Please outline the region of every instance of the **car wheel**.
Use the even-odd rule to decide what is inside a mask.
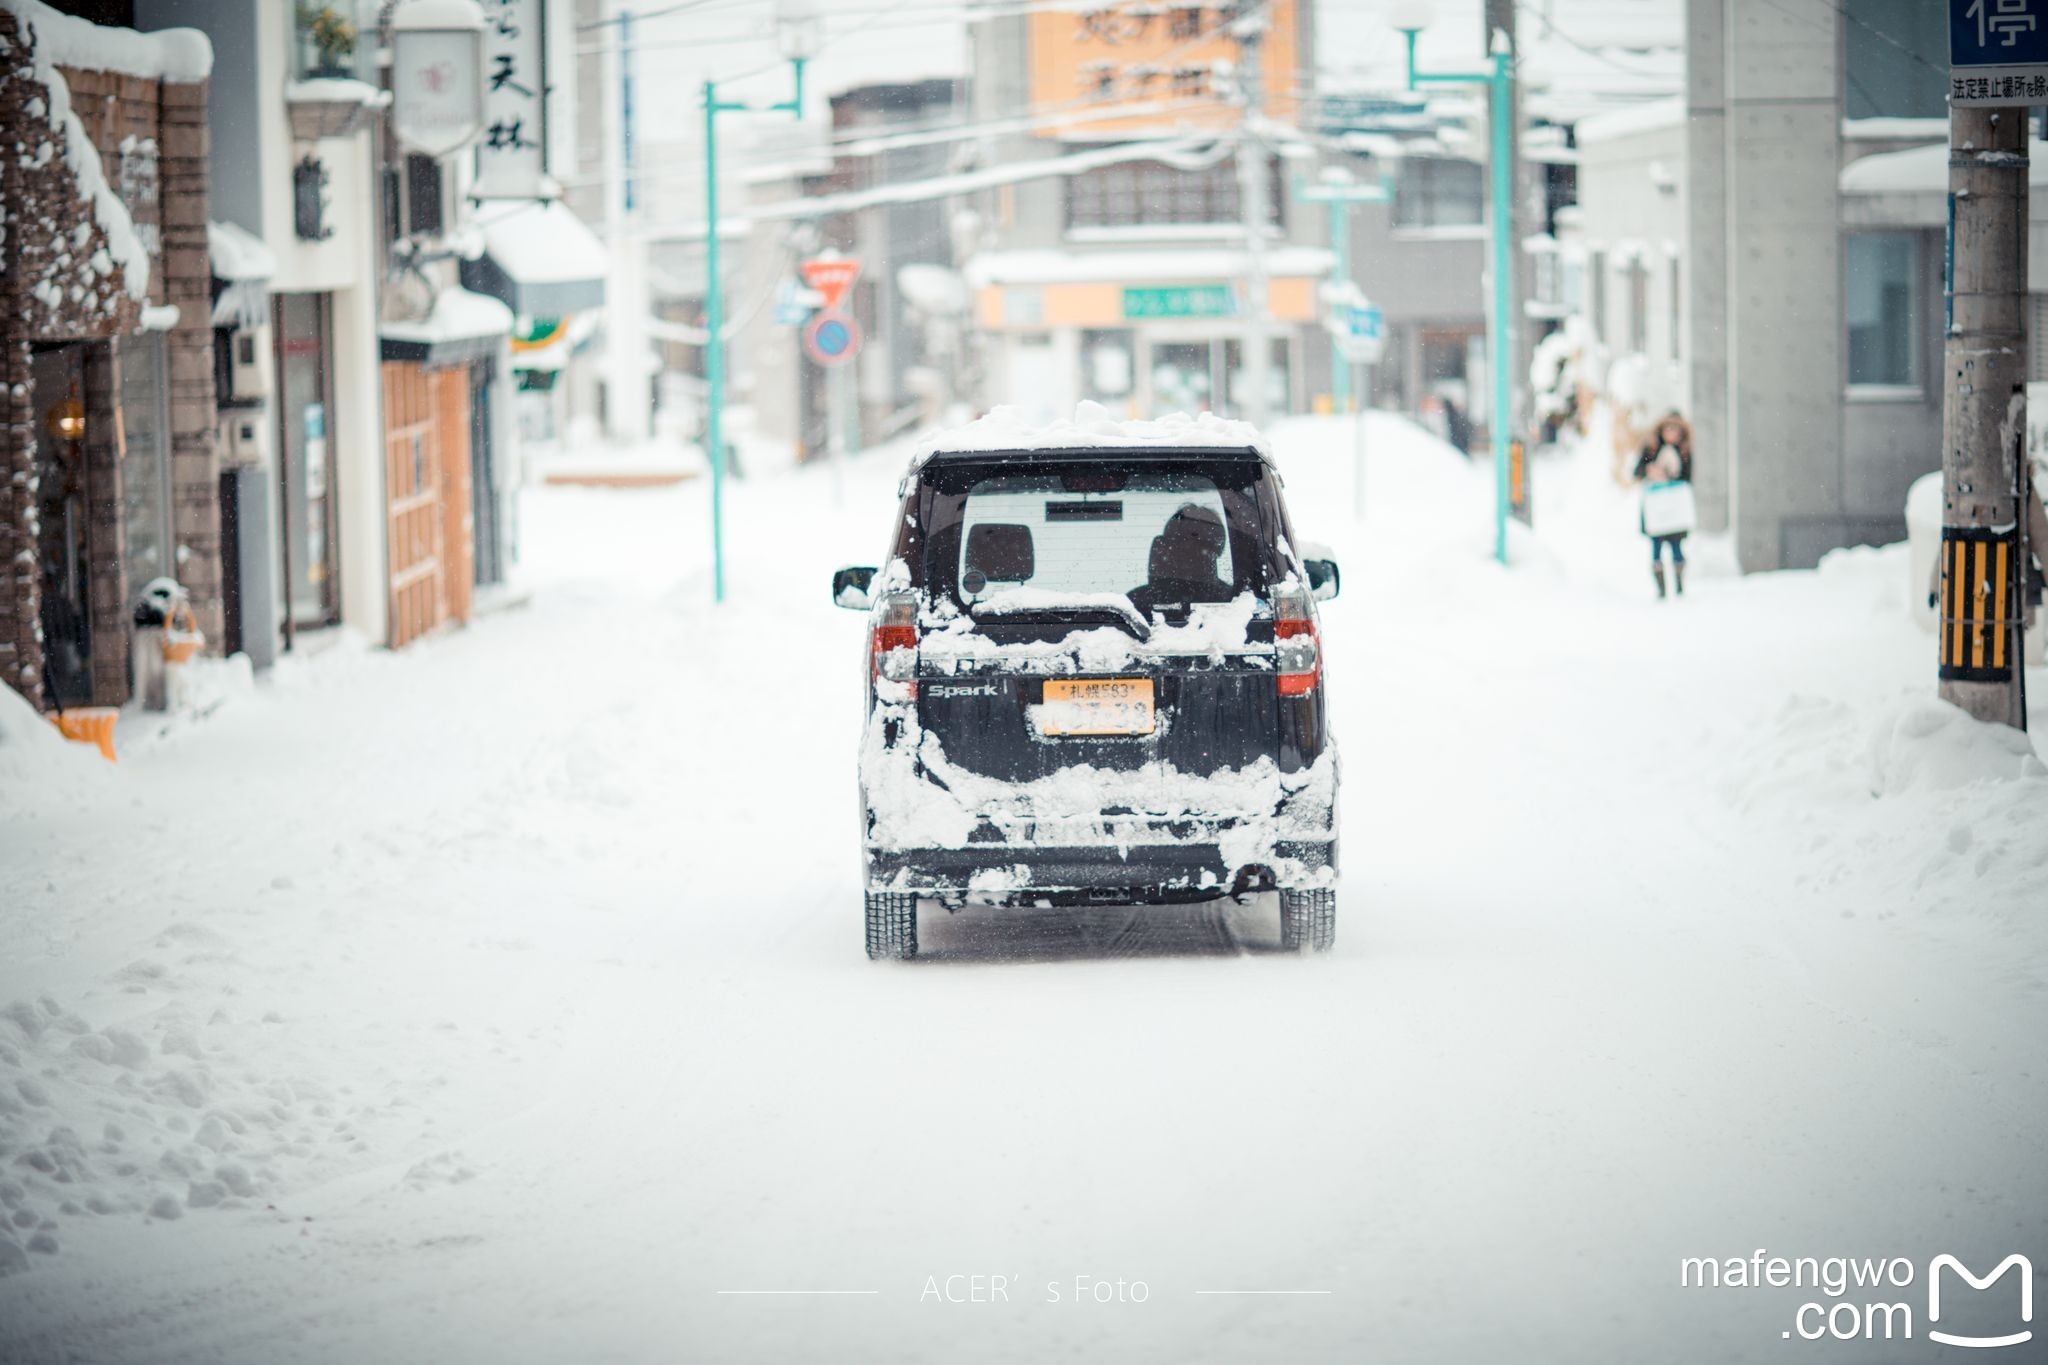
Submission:
[[[1306,947],[1318,952],[1326,952],[1334,945],[1336,898],[1334,889],[1318,888],[1305,890],[1281,889],[1280,894],[1280,922],[1282,947],[1296,952]]]
[[[909,892],[866,892],[865,918],[866,952],[870,959],[911,959],[917,955],[917,897]]]

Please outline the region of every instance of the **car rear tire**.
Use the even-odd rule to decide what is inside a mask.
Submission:
[[[908,960],[917,955],[917,897],[912,893],[889,892],[867,892],[865,909],[866,953],[871,960],[890,959]]]
[[[1297,952],[1307,947],[1316,952],[1328,952],[1334,944],[1336,901],[1335,889],[1318,888],[1305,890],[1281,889],[1280,894],[1280,922],[1282,947]]]

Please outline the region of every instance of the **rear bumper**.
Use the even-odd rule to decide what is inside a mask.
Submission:
[[[1335,839],[1280,840],[1250,855],[1213,842],[1095,846],[976,844],[965,847],[904,850],[869,848],[866,852],[867,885],[870,890],[911,891],[936,897],[1009,901],[1086,899],[1088,891],[1123,893],[1139,899],[1197,900],[1245,890],[1334,886],[1337,864]]]

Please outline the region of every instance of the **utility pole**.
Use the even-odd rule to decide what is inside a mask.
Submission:
[[[1263,428],[1270,417],[1271,327],[1266,249],[1272,197],[1265,152],[1258,136],[1263,107],[1263,74],[1261,64],[1261,45],[1267,22],[1263,4],[1248,5],[1234,22],[1239,56],[1237,74],[1243,101],[1237,152],[1241,204],[1246,242],[1246,314],[1242,357],[1245,392],[1241,395],[1240,412],[1253,426]]]
[[[606,430],[615,439],[635,443],[648,435],[652,406],[648,369],[647,295],[642,264],[645,245],[638,232],[639,191],[635,183],[637,154],[634,73],[634,16],[632,10],[617,6],[613,17],[614,37],[604,50],[605,88],[619,92],[614,116],[605,121],[606,222],[609,263],[606,297]]]
[[[1940,567],[1939,694],[1979,719],[2025,729],[2022,585],[2026,546],[2026,381],[2027,329],[2025,309],[2029,204],[2028,110],[1950,105],[1948,322],[1944,350],[1943,532]]]

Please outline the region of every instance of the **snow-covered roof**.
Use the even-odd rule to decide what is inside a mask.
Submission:
[[[55,65],[184,83],[205,81],[211,73],[214,52],[206,34],[194,28],[175,28],[146,33],[109,25],[98,25],[59,12],[38,0],[0,0],[0,9],[14,14],[20,23],[33,27],[38,57]]]
[[[1948,134],[1948,120],[1944,117],[1923,118],[1909,117],[1870,117],[1843,120],[1841,127],[1842,137],[1852,140],[1946,141]]]
[[[513,200],[488,202],[475,209],[474,220],[482,234],[485,252],[508,274],[523,284],[559,283],[604,278],[609,266],[604,244],[576,214],[560,201]]]
[[[1197,249],[1129,249],[1079,252],[1039,249],[979,253],[967,263],[963,274],[975,286],[998,284],[1208,280],[1241,278],[1250,272],[1248,254],[1240,248],[1220,247]],[[1271,277],[1322,276],[1334,266],[1334,253],[1319,247],[1283,246],[1265,252],[1265,271]]]
[[[229,282],[267,281],[274,277],[277,267],[275,255],[259,237],[230,222],[210,221],[207,226],[210,267],[214,277]]]
[[[1647,132],[1682,126],[1687,118],[1687,104],[1681,95],[1616,109],[1586,118],[1576,124],[1575,140],[1580,148]]]
[[[1846,194],[1947,193],[1949,149],[1945,141],[1936,144],[1862,157],[1845,165],[1840,174],[1840,190]],[[2033,138],[2030,143],[2029,187],[2048,186],[2048,142]]]
[[[1181,412],[1150,420],[1115,420],[1099,403],[1084,401],[1077,405],[1074,417],[1045,424],[1026,423],[1014,407],[998,406],[972,424],[927,436],[917,447],[911,462],[912,471],[935,456],[944,454],[1083,449],[1101,447],[1211,448],[1270,452],[1265,438],[1251,425],[1205,412],[1193,417]]]
[[[509,335],[514,325],[514,315],[506,305],[495,299],[453,285],[440,291],[428,316],[418,322],[386,322],[379,327],[380,334],[386,339],[428,345]]]

